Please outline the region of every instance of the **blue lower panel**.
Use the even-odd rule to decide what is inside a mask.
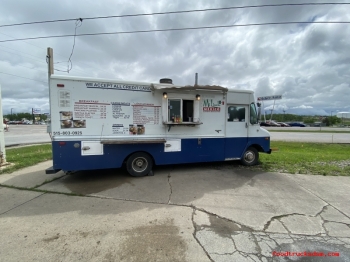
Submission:
[[[247,144],[248,138],[246,137],[244,138],[226,138],[225,153],[225,158],[240,158],[244,151],[247,146]]]
[[[123,163],[129,155],[135,152],[146,152],[154,158],[155,164],[160,165],[187,163],[203,162],[222,161],[230,157],[241,157],[247,146],[247,138],[202,138],[200,142],[196,139],[181,139],[181,152],[164,152],[164,144],[112,144],[104,145],[104,155],[81,156],[81,148],[75,148],[73,144],[77,143],[81,144],[81,141],[67,141],[64,146],[55,141],[52,143],[53,153],[53,168],[67,171],[78,170],[103,169],[108,168],[117,168],[121,167]],[[253,141],[257,143],[262,141]]]
[[[268,153],[270,150],[270,138],[268,137],[249,137],[247,143],[247,147],[251,146],[252,145],[259,145],[262,149],[263,152]]]

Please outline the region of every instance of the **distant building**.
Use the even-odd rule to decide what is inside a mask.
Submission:
[[[339,118],[346,119],[350,119],[350,112],[337,112],[336,116]]]

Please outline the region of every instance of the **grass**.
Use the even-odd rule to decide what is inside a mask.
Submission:
[[[6,149],[6,160],[13,165],[7,167],[1,170],[0,169],[0,174],[7,173],[11,173],[15,171],[26,167],[31,166],[44,161],[52,159],[52,155],[51,144],[45,144],[43,145],[27,146],[23,147]]]
[[[309,133],[350,133],[350,131],[340,131],[324,130],[293,130],[287,129],[289,130],[280,130],[280,129],[278,130],[268,129],[269,132],[301,132],[306,133],[304,132]]]
[[[350,176],[350,144],[332,144],[310,143],[288,142],[271,142],[271,148],[279,148],[270,155],[264,154],[260,154],[260,160],[261,164],[251,168],[256,169],[263,169],[264,171],[304,174],[329,175],[335,175]],[[49,143],[44,145],[40,145],[6,149],[7,161],[13,164],[13,165],[1,170],[0,174],[13,172],[19,169],[34,165],[40,162],[52,159],[51,146]]]
[[[261,165],[257,166],[257,168],[261,168],[266,171],[275,172],[280,172],[296,174],[332,175],[350,176],[350,144],[331,144],[311,143],[289,142],[271,142],[271,148],[278,148],[279,150],[274,152],[270,155],[260,154],[260,159]]]

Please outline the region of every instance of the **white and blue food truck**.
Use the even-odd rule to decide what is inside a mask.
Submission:
[[[52,139],[53,166],[45,172],[54,173],[60,170],[68,171],[119,168],[125,165],[130,175],[135,176],[152,175],[152,166],[187,163],[238,160],[245,165],[254,165],[258,163],[259,153],[271,153],[269,133],[258,124],[258,115],[253,91],[224,88],[220,86],[175,86],[170,79],[163,79],[158,83],[133,82],[105,79],[97,79],[50,75],[50,100],[51,122],[48,130]]]

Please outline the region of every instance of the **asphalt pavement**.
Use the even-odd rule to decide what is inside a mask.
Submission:
[[[4,133],[5,137],[5,145],[6,147],[26,144],[43,143],[47,143],[51,142],[51,138],[47,132],[47,126],[45,125],[9,125],[9,131],[5,131]]]
[[[0,252],[2,261],[350,261],[350,177],[333,177],[257,172],[228,162],[211,164],[157,167],[153,177],[134,178],[121,169],[80,172],[68,174],[45,175],[44,169],[52,164],[48,161],[37,166],[0,176]],[[322,253],[328,257],[313,256]]]
[[[153,177],[131,178],[124,169],[100,170],[67,174],[62,172],[52,175],[46,175],[44,170],[53,164],[49,161],[13,173],[0,175],[0,261],[7,261],[281,261],[350,261],[350,177],[339,177],[268,173],[241,167],[235,162],[167,166],[155,168]],[[10,131],[5,133],[7,138],[17,136],[16,145],[21,138],[27,140],[28,130],[32,136],[46,137],[46,126],[10,126]]]

